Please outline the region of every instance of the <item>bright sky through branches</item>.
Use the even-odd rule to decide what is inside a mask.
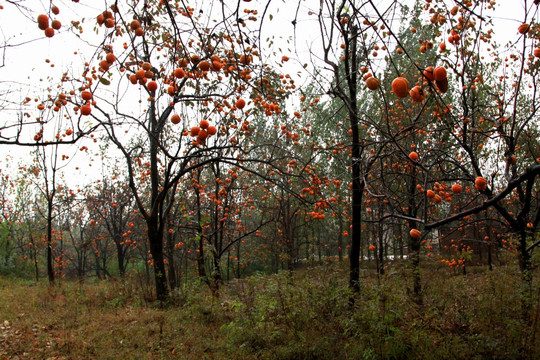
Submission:
[[[1,27],[0,42],[5,45],[3,49],[3,65],[0,69],[0,92],[3,96],[2,110],[4,122],[11,121],[38,105],[32,99],[47,97],[47,88],[55,88],[60,82],[61,74],[66,72],[75,78],[81,74],[84,62],[90,62],[96,49],[90,45],[103,34],[104,29],[96,27],[95,17],[104,10],[103,2],[81,0],[77,3],[65,0],[53,2],[60,8],[59,16],[53,16],[62,22],[62,29],[51,39],[45,38],[42,31],[38,28],[35,20],[40,13],[48,13],[49,1],[27,0],[19,3],[18,8],[8,2],[0,12]],[[312,73],[312,68],[319,60],[309,54],[311,50],[317,52],[320,48],[319,30],[316,16],[319,6],[319,1],[283,1],[271,2],[263,24],[260,45],[264,60],[277,64],[281,71],[295,77],[303,71],[303,65],[307,63],[307,69]],[[501,45],[518,40],[517,28],[526,16],[522,2],[508,1],[501,1],[496,6],[494,21],[495,38]],[[88,146],[95,155],[97,148],[93,145],[93,139],[85,140],[65,151],[72,158],[77,153],[76,159],[68,169],[67,177],[75,179],[78,184],[99,173],[95,167],[88,168],[89,158],[77,151],[81,146]],[[3,145],[2,151],[15,157],[16,161],[30,162],[28,155],[30,149]],[[260,16],[265,11],[262,0],[251,2],[240,2],[240,9],[247,7],[258,10]],[[373,1],[378,10],[384,12],[394,2],[390,1]],[[301,86],[310,80],[308,74],[304,73],[297,83]],[[73,176],[75,166],[88,173],[84,176]],[[536,8],[532,1],[529,1],[529,21]],[[84,29],[82,33],[73,27],[73,22],[80,22]],[[27,97],[32,98],[27,107],[19,105]],[[282,55],[288,55],[291,60],[285,63],[279,61]],[[198,2],[196,6],[202,7],[203,2]],[[30,126],[31,131],[35,131],[35,127]],[[93,31],[98,28],[98,35]],[[455,1],[447,1],[449,5]],[[273,37],[271,42],[266,41]]]

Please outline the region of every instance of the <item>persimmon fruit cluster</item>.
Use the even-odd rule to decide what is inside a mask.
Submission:
[[[39,29],[44,31],[45,36],[50,38],[54,36],[55,34],[55,30],[60,30],[61,26],[61,22],[60,21],[55,19],[49,25],[49,18],[48,16],[44,14],[40,14],[37,18],[38,26]],[[59,10],[58,9],[56,13],[53,8],[53,13],[58,14]]]

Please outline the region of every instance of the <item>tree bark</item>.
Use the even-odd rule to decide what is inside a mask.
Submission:
[[[119,273],[122,278],[125,276],[125,256],[123,246],[119,243],[121,243],[121,234],[117,240],[115,241],[117,253],[117,258]]]
[[[157,300],[162,301],[167,300],[169,293],[165,268],[164,264],[163,245],[163,232],[162,227],[158,226],[158,219],[154,217],[150,217],[147,219],[148,231],[148,236],[154,267],[156,294]]]
[[[47,216],[47,238],[46,242],[47,246],[47,271],[48,279],[50,284],[54,283],[55,279],[54,271],[53,266],[52,241],[52,220],[53,204],[52,197],[47,199],[48,203]]]

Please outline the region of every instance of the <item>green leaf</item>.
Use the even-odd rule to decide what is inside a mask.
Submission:
[[[110,85],[110,81],[102,77],[98,80],[104,85]]]

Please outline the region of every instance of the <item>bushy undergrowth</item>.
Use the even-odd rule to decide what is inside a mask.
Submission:
[[[53,287],[46,284],[12,279],[0,279],[0,355],[12,359],[143,359],[452,359],[538,359],[540,355],[538,273],[531,291],[522,292],[519,271],[513,266],[498,267],[491,272],[484,268],[471,268],[466,277],[434,263],[425,264],[422,271],[424,293],[422,306],[413,302],[408,291],[408,273],[403,263],[396,262],[386,269],[386,274],[378,278],[372,269],[363,271],[362,293],[353,296],[347,286],[347,266],[343,263],[333,263],[265,276],[260,275],[224,284],[217,298],[200,285],[193,285],[173,294],[170,304],[162,306],[152,301],[149,291],[136,279],[89,283],[63,282]],[[522,311],[522,293],[530,297],[527,303],[532,304],[526,315]]]

